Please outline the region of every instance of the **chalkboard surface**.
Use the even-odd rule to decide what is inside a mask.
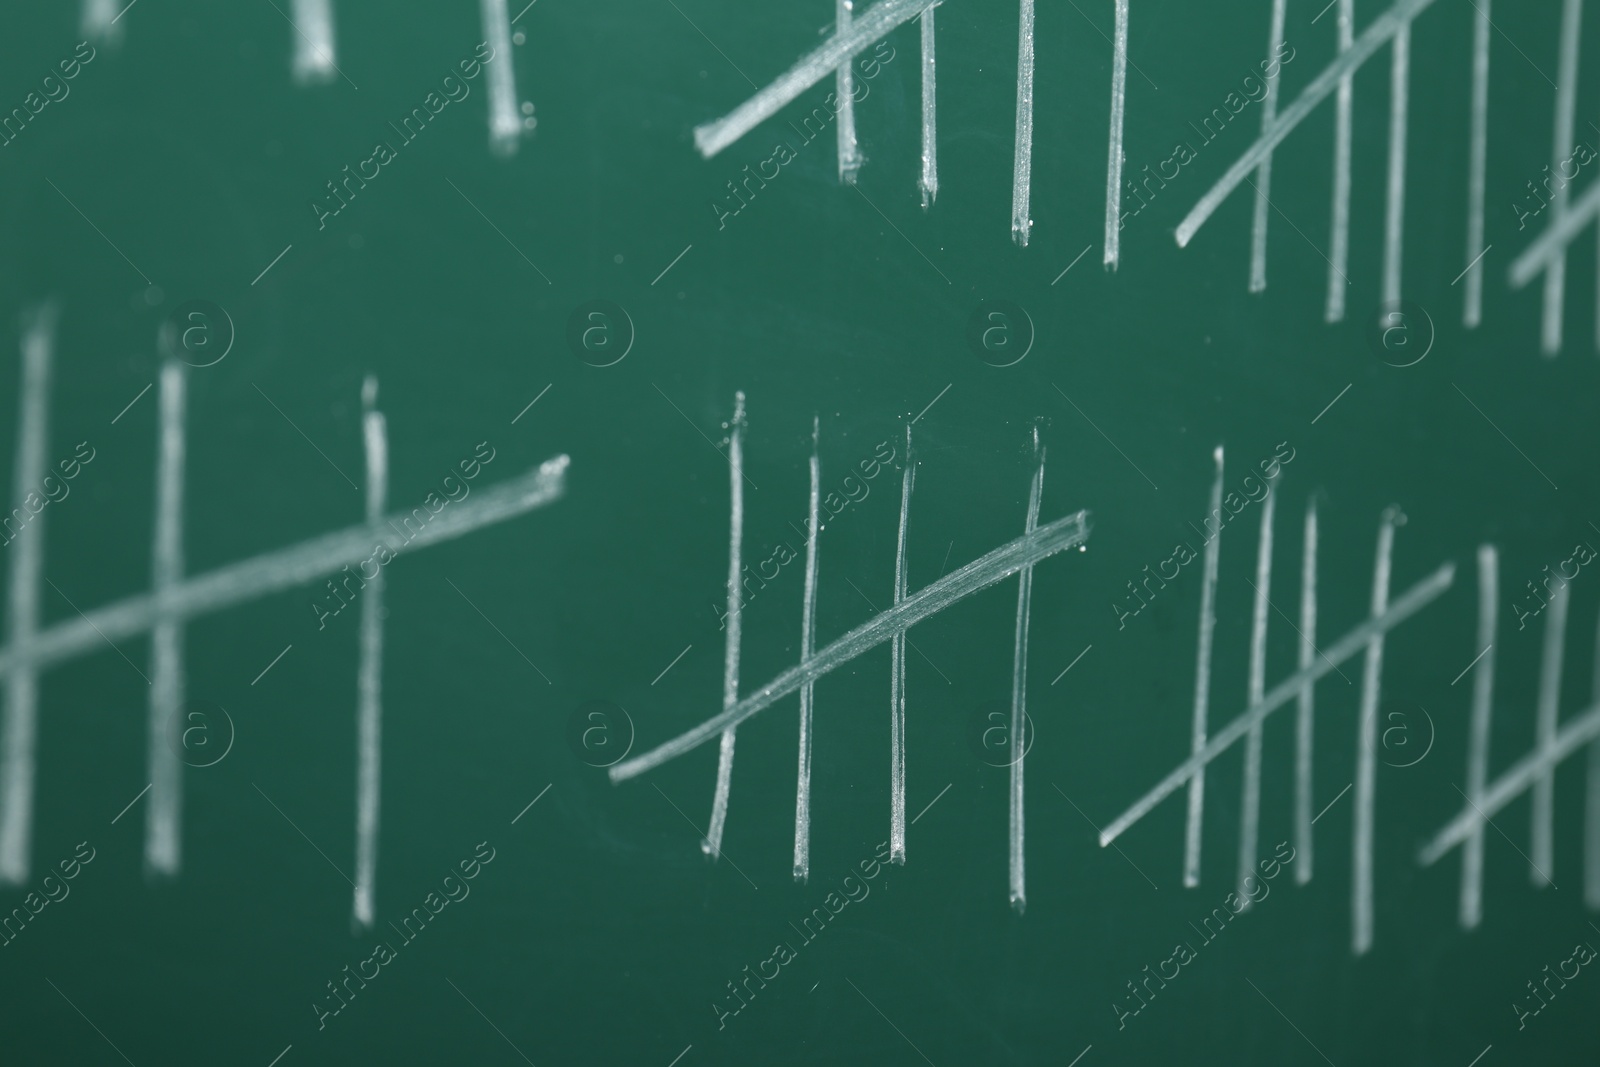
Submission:
[[[391,5],[325,0],[215,6],[90,1],[10,12],[0,66],[0,355],[5,615],[0,773],[0,1037],[8,1063],[603,1063],[608,1064],[1593,1063],[1600,897],[1597,393],[1595,24],[1580,3],[1174,3],[754,5],[712,1]]]

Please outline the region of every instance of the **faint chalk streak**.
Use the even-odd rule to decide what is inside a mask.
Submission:
[[[292,642],[276,657],[267,666],[250,684],[253,686],[280,660],[292,647]]]
[[[1484,1049],[1467,1067],[1474,1067],[1493,1046],[1491,1044]]]
[[[686,813],[659,788],[653,781],[652,785],[667,801],[689,824],[703,840],[706,836]],[[751,885],[753,889],[759,891],[759,888],[726,853],[719,848],[717,859],[727,859],[730,865]]]
[[[513,826],[530,808],[536,804],[551,787],[554,783],[550,783],[520,812],[512,821]]]
[[[718,454],[727,458],[723,452],[676,403],[661,390],[659,386],[652,383],[653,388],[683,417]],[[741,470],[741,477],[759,492],[759,487]]]
[[[284,1049],[267,1067],[274,1067],[283,1057],[288,1051],[292,1049],[292,1044]]]
[[[693,1048],[692,1044],[689,1044],[667,1067],[673,1067]]]
[[[270,263],[263,270],[251,283],[252,288],[273,266],[275,266],[292,247],[292,242]]]
[[[512,426],[533,406],[539,401],[552,386],[553,382],[549,384],[512,419]]]
[[[1084,1049],[1067,1067],[1074,1067],[1093,1046],[1091,1044]]]
[[[1098,433],[1112,445],[1135,470],[1151,484],[1153,489],[1159,491],[1159,487],[1136,465],[1118,445],[1113,441],[1074,402],[1062,391],[1058,385],[1052,382],[1052,386],[1066,400]]]
[[[1102,832],[1100,827],[1084,813],[1082,809],[1053,782],[1052,787],[1063,796],[1096,832],[1097,836]],[[1117,846],[1113,842],[1112,846],[1155,890],[1159,891],[1159,888],[1140,867]]]
[[[663,278],[692,247],[692,242],[676,257],[667,266],[650,284],[652,287]]]
[[[656,678],[652,681],[651,686],[655,685],[676,663],[693,647],[691,643],[671,661]]]

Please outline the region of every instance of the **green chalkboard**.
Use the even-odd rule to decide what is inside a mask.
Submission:
[[[1594,24],[1580,4],[1079,2],[749,6],[713,0],[382,5],[335,0],[209,6],[89,1],[12,11],[0,55],[0,430],[5,648],[0,653],[0,1043],[7,1063],[968,1064],[1592,1063],[1600,891],[1597,427]]]

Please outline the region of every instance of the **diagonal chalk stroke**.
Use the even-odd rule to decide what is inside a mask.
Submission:
[[[1380,48],[1399,33],[1436,0],[1400,0],[1377,17],[1358,38],[1316,77],[1257,139],[1199,201],[1178,226],[1174,236],[1179,247],[1184,247],[1227,197],[1289,133],[1293,131],[1320,102],[1331,94],[1345,75],[1358,69]]]
[[[1088,511],[1080,511],[1047,524],[992,551],[910,595],[898,605],[879,614],[817,652],[808,662],[788,669],[730,708],[650,751],[609,768],[608,775],[614,783],[628,780],[686,753],[719,735],[724,728],[739,724],[809,683],[829,674],[919,622],[1039,561],[1086,542],[1092,529]]]
[[[1205,747],[1180,764],[1159,783],[1108,825],[1101,835],[1100,842],[1103,847],[1117,838],[1185,782],[1203,773],[1205,766],[1246,734],[1255,722],[1265,718],[1292,700],[1303,686],[1321,679],[1337,665],[1365,651],[1367,644],[1374,636],[1392,629],[1409,618],[1450,588],[1454,579],[1454,564],[1445,563],[1394,601],[1382,615],[1365,621],[1325,650],[1325,658],[1297,672],[1268,691],[1261,703],[1248,709],[1209,739]]]
[[[694,128],[695,146],[705,158],[711,158],[735,142],[838,68],[841,62],[848,60],[933,4],[933,0],[881,0],[863,14],[852,21],[848,30],[840,32],[804,57],[782,75],[722,118]]]

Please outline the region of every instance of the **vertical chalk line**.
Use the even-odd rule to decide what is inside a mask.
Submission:
[[[1336,98],[1330,259],[1324,321],[1330,323],[1342,321],[1345,312],[1349,243],[1349,213],[1350,209],[1353,69],[1341,75],[1337,85]],[[1339,8],[1336,20],[1339,54],[1347,53],[1353,45],[1353,0],[1338,0]]]
[[[1256,179],[1256,196],[1252,229],[1252,251],[1249,286],[1249,292],[1260,292],[1266,288],[1267,235],[1270,206],[1270,190],[1272,155],[1270,151],[1258,163]],[[1268,56],[1269,63],[1276,62],[1283,43],[1286,1],[1273,0],[1270,25]],[[1276,116],[1280,72],[1266,78],[1265,93],[1261,105],[1263,134],[1269,129]]]
[[[936,5],[931,5],[922,11],[920,18],[921,69],[921,174],[919,180],[923,210],[928,210],[936,199],[938,188],[936,122],[936,54],[934,13]]]
[[[853,56],[849,56],[836,68],[836,96],[840,106],[837,116],[837,146],[839,179],[842,184],[854,184],[863,160],[858,148],[853,95]],[[836,33],[843,34],[848,31],[852,20],[853,0],[836,0]]]
[[[1019,246],[1026,247],[1031,226],[1030,209],[1031,161],[1033,126],[1034,25],[1034,0],[1020,0],[1016,126],[1014,165],[1012,236]]]
[[[121,40],[122,28],[116,22],[119,12],[119,0],[84,0],[81,24],[81,31],[86,38],[101,44],[112,45]]]
[[[1582,0],[1564,0],[1558,66],[1551,169],[1558,172],[1571,154],[1574,131],[1581,21]],[[1549,264],[1545,279],[1541,340],[1543,353],[1548,357],[1554,356],[1561,347],[1566,256],[1564,247],[1561,254]],[[1551,190],[1552,228],[1559,225],[1567,209],[1569,199],[1566,186],[1562,185]]]
[[[1011,905],[1020,913],[1025,909],[1025,804],[1024,771],[1027,744],[1026,679],[1033,568],[1031,564],[1020,569],[1014,660],[1010,738],[1012,758],[1010,768],[1009,841],[1009,888]],[[1034,429],[1034,444],[1037,466],[1031,483],[1024,536],[1032,534],[1037,527],[1041,501],[1046,451],[1040,446],[1037,424]]]
[[[353,916],[358,928],[371,928],[375,918],[375,885],[381,794],[382,668],[384,575],[381,568],[369,579],[362,573],[359,580],[365,581],[360,621],[360,654],[358,675],[357,744],[358,755],[355,882]],[[366,496],[366,519],[376,532],[380,527],[387,503],[388,461],[385,417],[376,407],[378,381],[369,375],[363,383],[363,435],[367,473]]]
[[[1265,693],[1267,635],[1273,548],[1273,525],[1277,487],[1268,479],[1268,493],[1262,505],[1249,657],[1247,702],[1252,708],[1263,702]],[[1245,880],[1254,875],[1258,849],[1261,767],[1265,720],[1256,720],[1247,733],[1242,792],[1238,873],[1238,892],[1247,909],[1251,901]]]
[[[1314,684],[1309,682],[1299,690],[1296,725],[1295,830],[1298,858],[1296,880],[1301,886],[1310,882],[1313,870],[1313,814]],[[1304,672],[1311,667],[1316,654],[1318,518],[1316,500],[1314,496],[1308,503],[1305,517],[1301,591],[1299,669]]]
[[[1498,555],[1494,545],[1484,544],[1478,550],[1479,594],[1477,642],[1485,651],[1478,660],[1474,674],[1469,739],[1466,794],[1473,806],[1481,805],[1487,781],[1490,731],[1493,701],[1494,669],[1493,645],[1496,639],[1498,600]],[[1480,921],[1484,848],[1484,826],[1476,824],[1463,846],[1459,919],[1463,929],[1474,929]]]
[[[891,862],[904,865],[906,854],[906,674],[905,670],[907,634],[903,630],[896,633],[891,640]],[[906,557],[910,502],[914,486],[915,461],[912,453],[911,428],[908,423],[906,430],[906,466],[903,476],[893,597],[893,605],[897,606],[907,597],[907,564]]]
[[[294,51],[292,61],[292,76],[300,84],[312,84],[330,81],[336,75],[335,40],[332,0],[292,0],[290,16],[294,31]]]
[[[1555,745],[1559,719],[1560,684],[1568,606],[1568,585],[1560,584],[1551,594],[1543,644],[1536,721],[1536,746],[1541,756],[1547,756]],[[1531,799],[1530,881],[1536,888],[1548,884],[1553,876],[1554,763],[1552,760],[1541,772],[1533,784]]]
[[[1362,955],[1370,949],[1373,937],[1373,848],[1378,709],[1381,692],[1381,673],[1385,635],[1380,631],[1370,639],[1366,649],[1359,718],[1354,806],[1352,897],[1352,947],[1355,955]],[[1370,617],[1377,618],[1387,611],[1394,535],[1399,516],[1397,508],[1389,508],[1380,520],[1371,601]]]
[[[1402,20],[1394,35],[1392,47],[1390,117],[1383,259],[1382,296],[1385,306],[1393,307],[1401,298],[1405,184],[1411,19]]]
[[[1215,621],[1215,593],[1219,564],[1224,453],[1221,445],[1214,450],[1215,476],[1206,522],[1217,521],[1217,530],[1206,544],[1196,656],[1196,684],[1192,719],[1191,758],[1197,757],[1206,748],[1211,661]],[[1199,885],[1204,795],[1205,766],[1201,765],[1189,780],[1185,846],[1184,885],[1191,888]]]
[[[1587,774],[1584,835],[1585,903],[1592,910],[1600,910],[1600,739],[1590,743]],[[1600,625],[1597,625],[1593,667],[1592,700],[1596,706],[1600,706]]]
[[[1471,105],[1471,139],[1469,168],[1467,242],[1466,256],[1469,264],[1464,298],[1463,325],[1469,330],[1481,324],[1482,311],[1483,269],[1481,260],[1484,250],[1484,206],[1486,185],[1488,90],[1490,67],[1490,0],[1476,0],[1476,16],[1474,21],[1473,70]]]
[[[21,663],[7,677],[2,763],[4,808],[0,812],[0,881],[18,885],[28,880],[34,788],[38,687],[36,666]],[[31,513],[24,500],[40,492],[47,467],[48,407],[57,311],[52,305],[30,311],[21,339],[22,360],[17,442],[12,491],[18,512],[27,517]],[[7,597],[7,637],[12,647],[20,647],[31,641],[38,627],[40,588],[43,571],[44,514],[42,510],[22,525],[12,540]]]
[[[814,682],[807,681],[800,689],[800,708],[794,862],[794,878],[803,883],[809,879],[810,803]],[[813,416],[813,453],[810,460],[810,484],[800,660],[803,665],[814,654],[818,549],[820,525],[820,420]]]
[[[1115,270],[1119,262],[1121,219],[1120,205],[1123,166],[1125,161],[1124,140],[1124,124],[1129,12],[1129,0],[1115,0],[1110,116],[1107,174],[1107,186],[1103,266]]]
[[[489,140],[491,149],[496,155],[507,156],[516,153],[522,128],[517,109],[514,62],[507,0],[481,0],[481,14],[485,38],[493,52],[493,60],[487,64],[487,87],[489,107]]]
[[[173,876],[179,870],[181,846],[182,765],[172,744],[176,720],[184,701],[183,644],[184,622],[170,611],[170,590],[182,581],[184,569],[183,533],[186,415],[186,373],[184,364],[168,359],[160,370],[156,513],[153,543],[153,589],[157,617],[151,629],[151,690],[148,735],[149,774],[153,784],[147,809],[145,861],[151,872]]]
[[[743,446],[746,427],[745,394],[738,390],[730,430],[728,455],[730,483],[730,536],[723,699],[724,712],[738,703],[742,600]],[[701,850],[714,860],[719,857],[728,804],[735,747],[735,726],[729,726],[721,732],[717,776],[710,825]]]

